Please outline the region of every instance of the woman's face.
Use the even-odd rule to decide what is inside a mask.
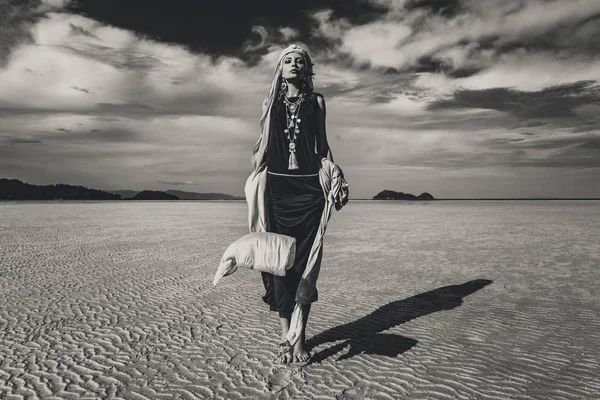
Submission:
[[[282,75],[284,79],[289,80],[302,80],[305,76],[307,67],[306,62],[304,58],[301,54],[294,52],[288,54],[283,58],[282,63]]]

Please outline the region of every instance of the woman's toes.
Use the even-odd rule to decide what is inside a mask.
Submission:
[[[278,353],[275,359],[275,362],[280,363],[288,364],[288,363],[292,362],[293,358],[292,352],[290,347],[288,346],[290,345],[285,342],[279,344],[278,349]]]
[[[298,354],[295,354],[294,357],[294,362],[304,362],[308,361],[310,357],[310,353],[306,352],[307,351],[303,351]]]

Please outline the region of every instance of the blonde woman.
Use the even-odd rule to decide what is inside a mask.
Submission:
[[[263,134],[255,147],[253,161],[256,170],[266,166],[267,174],[265,194],[267,212],[266,231],[293,236],[296,240],[296,254],[293,266],[283,278],[262,271],[262,278],[265,289],[263,299],[270,307],[271,311],[278,312],[281,329],[281,341],[276,361],[281,363],[306,362],[311,356],[304,347],[306,325],[312,303],[317,300],[316,279],[322,256],[322,247],[312,245],[317,241],[321,241],[324,230],[323,216],[327,201],[319,176],[324,157],[333,163],[325,128],[326,110],[323,95],[313,92],[313,65],[307,50],[297,45],[291,45],[282,51],[276,67],[268,98],[263,103],[261,122]],[[301,332],[291,346],[289,340],[292,311],[299,306],[300,321],[296,324]],[[311,267],[316,273],[306,282],[307,278],[303,276],[310,257]]]

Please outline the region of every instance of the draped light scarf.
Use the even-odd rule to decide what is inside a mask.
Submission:
[[[282,50],[275,68],[267,100],[267,106],[261,116],[260,122],[262,133],[254,147],[252,158],[252,164],[256,172],[262,168],[265,162],[266,150],[269,140],[270,128],[271,112],[276,99],[281,89],[282,75],[282,64],[285,57],[291,53],[297,53],[304,56],[306,68],[305,75],[308,86],[307,88],[311,93],[313,89],[313,82],[312,78],[313,74],[313,63],[306,49],[297,45],[293,44]]]
[[[303,328],[303,304],[307,304],[307,300],[311,298],[316,288],[316,284],[320,270],[320,261],[325,231],[334,208],[339,211],[348,201],[349,186],[344,177],[342,170],[335,164],[326,158],[322,158],[319,173],[319,179],[325,199],[325,204],[316,235],[312,244],[306,266],[301,279],[296,296],[296,303],[292,313],[289,330],[286,339],[292,345],[298,340]],[[248,206],[248,219],[250,232],[267,232],[268,211],[266,190],[267,182],[267,168],[262,168],[251,173],[245,184],[245,193]]]

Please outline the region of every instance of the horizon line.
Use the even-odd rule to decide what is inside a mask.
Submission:
[[[433,200],[407,199],[385,199],[363,198],[350,198],[347,200],[372,201],[417,201],[421,202],[430,201],[466,201],[489,200],[518,200],[522,201],[543,200],[600,200],[600,197],[554,197],[538,196],[536,197],[492,197],[476,198],[472,197],[462,198],[449,197],[435,198]],[[104,191],[111,193],[123,191],[133,191],[140,192],[152,189],[144,189],[140,190],[132,189],[96,189],[83,185],[77,185],[61,183],[35,184],[28,183],[18,178],[0,178],[0,179],[17,180],[23,183],[35,186],[57,185],[81,186],[88,189]],[[190,192],[201,194],[221,194],[227,196],[234,197],[234,199],[224,199],[222,200],[237,201],[246,200],[245,196],[241,196],[220,192]],[[184,201],[216,201],[208,199],[178,199]],[[169,188],[165,190],[163,189],[154,191],[167,191],[172,190],[186,192],[186,190],[174,189]],[[94,201],[107,201],[105,200],[91,200]],[[26,200],[16,200],[19,201],[28,201]]]

